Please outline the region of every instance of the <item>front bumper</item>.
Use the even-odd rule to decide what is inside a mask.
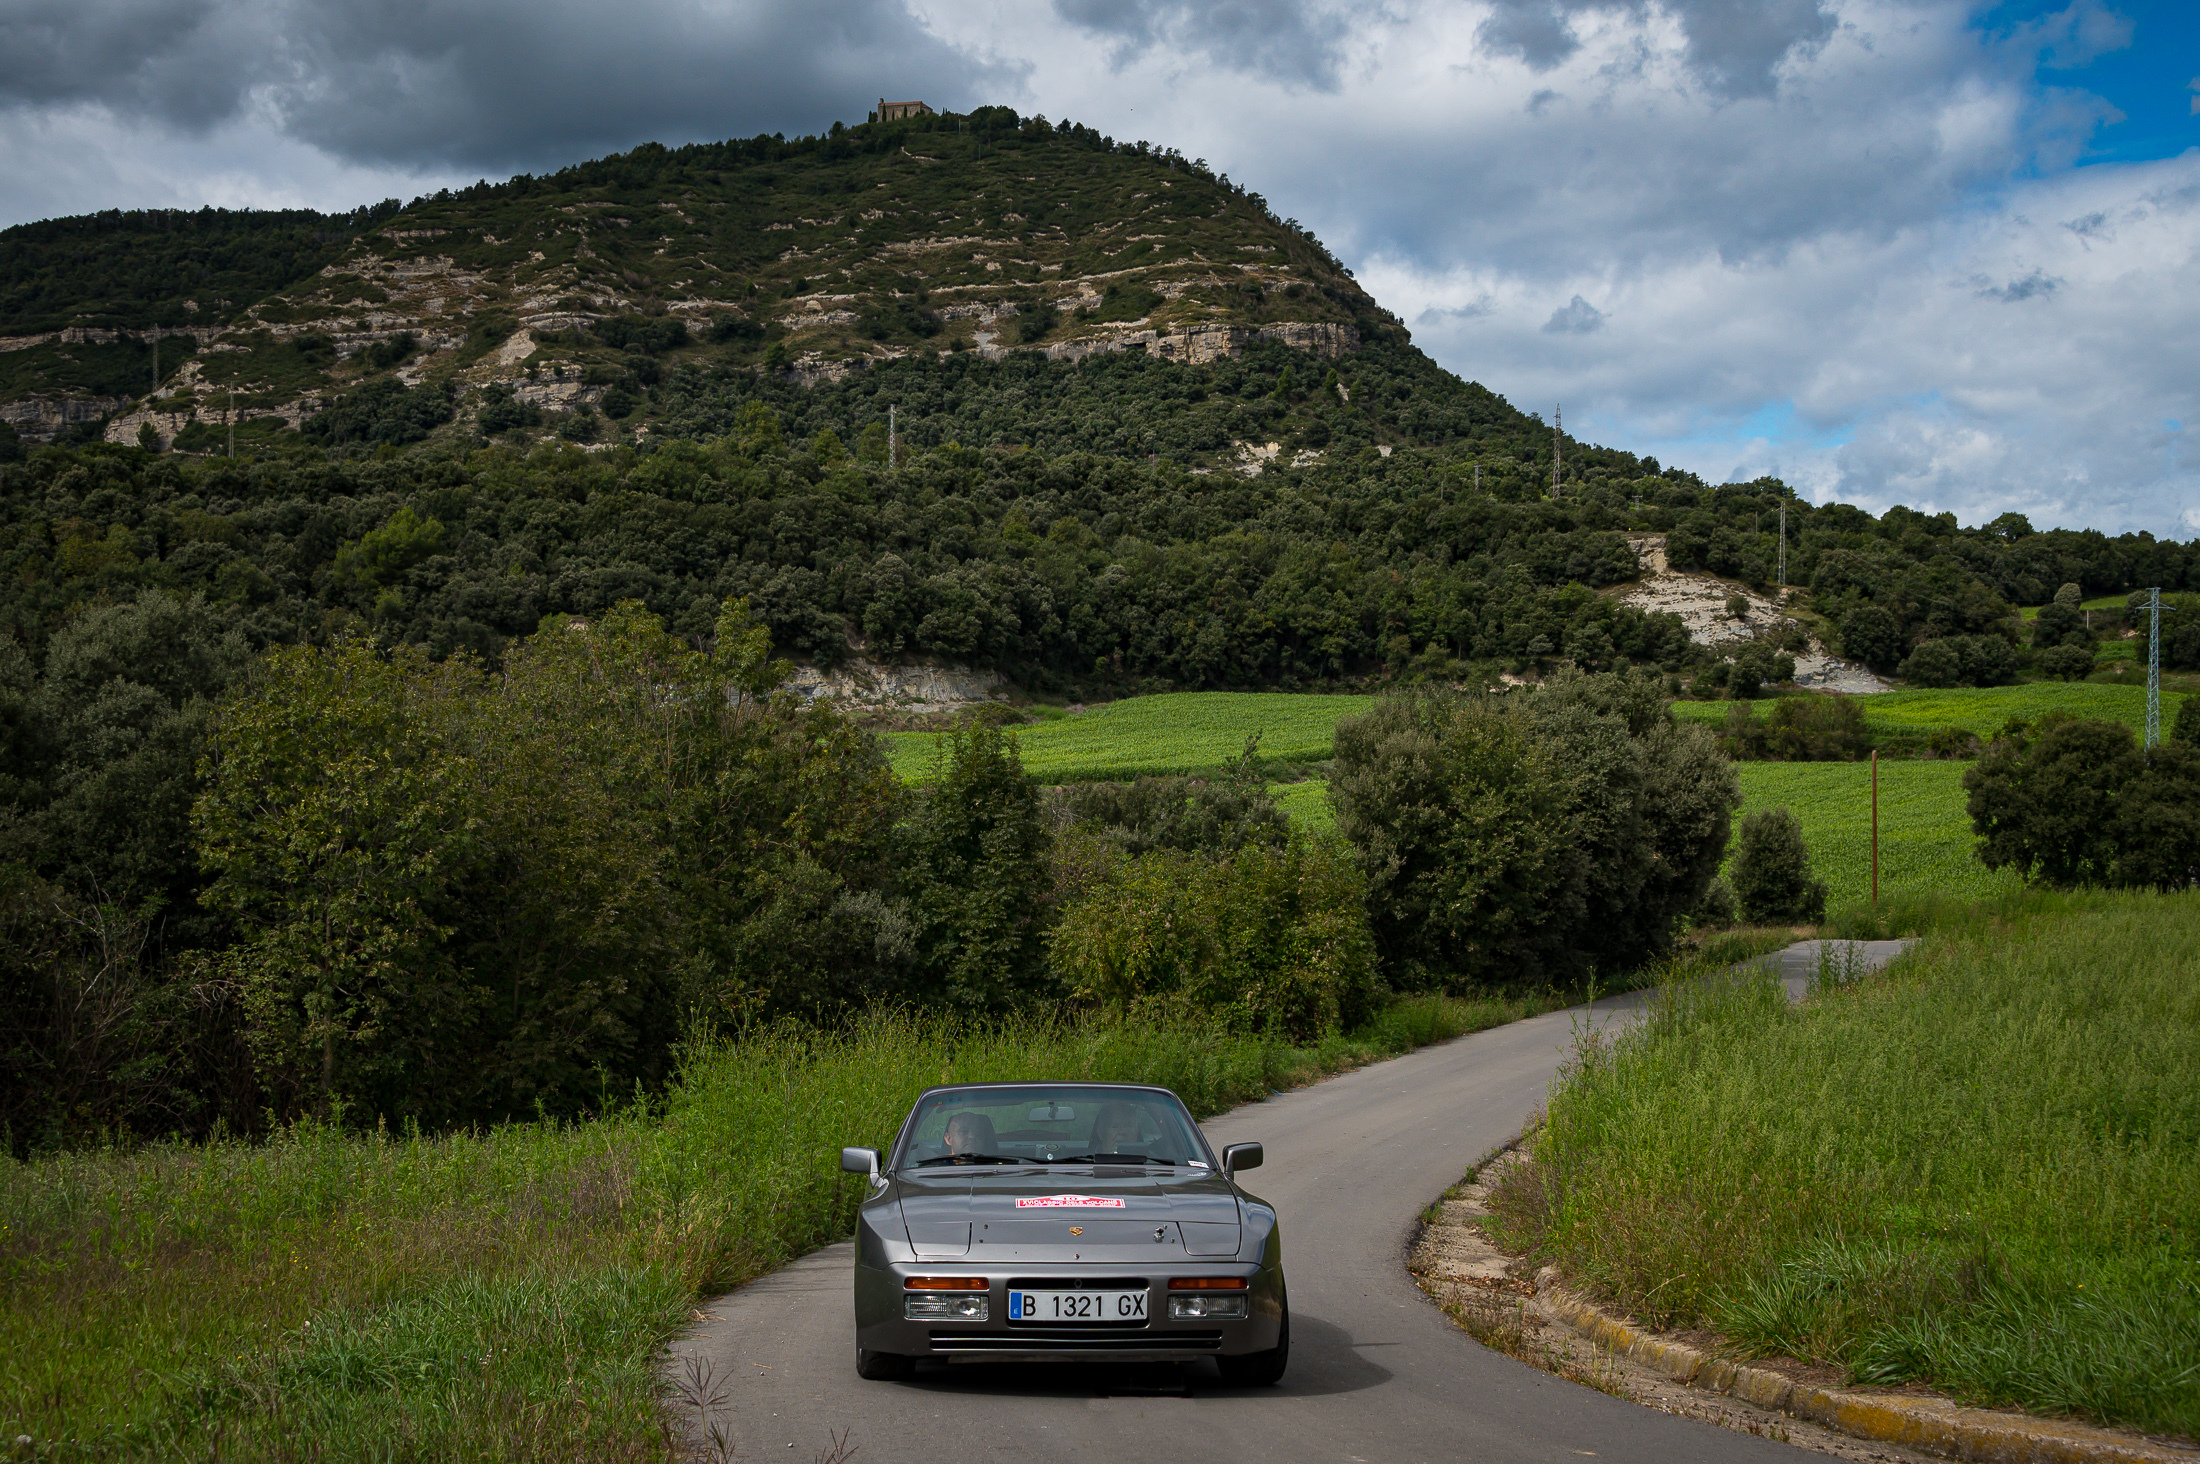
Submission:
[[[960,1361],[1028,1362],[1083,1359],[1122,1362],[1186,1361],[1201,1357],[1266,1352],[1278,1345],[1283,1309],[1281,1273],[1252,1264],[1177,1259],[1165,1266],[1039,1265],[1024,1263],[990,1266],[927,1261],[856,1267],[855,1298],[858,1346],[867,1351]],[[1007,1295],[1011,1288],[1058,1290],[1145,1289],[1148,1316],[1140,1321],[1079,1324],[1009,1321]],[[913,1276],[984,1277],[990,1312],[986,1321],[930,1319],[912,1322],[903,1316],[904,1281]],[[1171,1319],[1168,1314],[1169,1280],[1178,1277],[1241,1276],[1248,1281],[1249,1316],[1243,1320],[1208,1318]]]

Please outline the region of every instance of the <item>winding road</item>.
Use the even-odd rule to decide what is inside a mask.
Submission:
[[[1418,1211],[1523,1126],[1583,1023],[1625,1020],[1644,1000],[1632,994],[1458,1039],[1225,1113],[1202,1125],[1213,1145],[1260,1139],[1268,1162],[1246,1180],[1281,1213],[1292,1302],[1292,1361],[1283,1383],[1270,1389],[1226,1389],[1208,1363],[1182,1368],[923,1365],[912,1383],[864,1383],[852,1371],[851,1246],[833,1245],[706,1305],[703,1322],[672,1346],[672,1375],[704,1374],[719,1401],[707,1414],[742,1459],[814,1461],[841,1435],[858,1464],[948,1460],[1261,1461],[1735,1461],[1797,1458],[1789,1446],[1636,1406],[1534,1369],[1473,1342],[1424,1297],[1403,1266]],[[1801,946],[1783,954],[1783,971],[1796,991],[1816,962]],[[1882,964],[1907,943],[1871,942],[1862,952],[1869,965]]]

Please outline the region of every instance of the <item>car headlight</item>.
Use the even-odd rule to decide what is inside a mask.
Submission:
[[[990,1319],[990,1297],[983,1294],[905,1294],[905,1320],[949,1320],[983,1322]]]
[[[1242,1292],[1234,1294],[1174,1294],[1169,1297],[1169,1318],[1176,1319],[1244,1320],[1248,1315],[1248,1297]]]

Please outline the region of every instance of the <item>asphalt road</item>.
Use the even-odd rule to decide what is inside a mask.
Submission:
[[[816,1460],[841,1434],[858,1464],[944,1460],[1307,1461],[1793,1461],[1797,1451],[1781,1444],[1642,1408],[1536,1370],[1475,1343],[1426,1300],[1403,1266],[1418,1211],[1478,1161],[1518,1133],[1583,1022],[1623,1019],[1641,1000],[1631,995],[1469,1036],[1234,1110],[1202,1125],[1213,1144],[1262,1140],[1267,1165],[1245,1179],[1281,1213],[1293,1320],[1293,1356],[1284,1382],[1270,1389],[1226,1389],[1209,1362],[1181,1368],[923,1365],[912,1383],[865,1383],[853,1373],[850,1245],[833,1245],[706,1305],[703,1321],[673,1346],[674,1378],[702,1369],[719,1401],[707,1414],[742,1459]],[[1798,952],[1782,964],[1795,990],[1816,963]],[[1883,963],[1903,942],[1870,947],[1871,965]]]

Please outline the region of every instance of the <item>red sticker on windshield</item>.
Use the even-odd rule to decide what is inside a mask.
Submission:
[[[1125,1202],[1119,1198],[1066,1194],[1053,1196],[1020,1198],[1015,1201],[1016,1208],[1123,1208]]]

